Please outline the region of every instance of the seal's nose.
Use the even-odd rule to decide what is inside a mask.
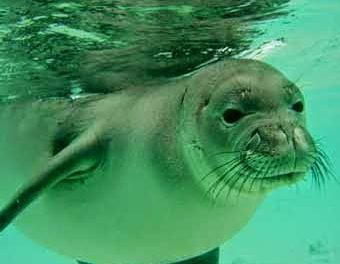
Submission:
[[[247,150],[251,150],[265,154],[268,154],[272,156],[283,155],[292,150],[292,141],[289,136],[288,131],[285,131],[283,127],[279,125],[270,124],[270,125],[261,126],[252,132],[251,138],[248,143],[246,147]]]

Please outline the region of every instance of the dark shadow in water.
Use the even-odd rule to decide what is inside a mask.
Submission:
[[[218,264],[219,262],[219,247],[208,252],[196,257],[189,259],[177,262],[170,263],[173,264]],[[78,261],[78,264],[92,264],[86,262]]]
[[[275,18],[282,15],[286,15],[287,11],[283,9],[289,0],[217,0],[204,1],[198,0],[179,1],[169,0],[153,0],[145,1],[111,0],[89,1],[79,0],[65,3],[45,0],[15,1],[2,0],[2,6],[0,10],[0,21],[3,26],[0,30],[0,58],[2,62],[0,77],[0,95],[4,98],[15,95],[34,97],[67,96],[72,91],[81,90],[87,92],[111,92],[125,85],[144,85],[148,82],[159,83],[166,80],[192,71],[201,64],[210,60],[233,56],[247,49],[254,39],[260,32],[251,27],[257,22]]]

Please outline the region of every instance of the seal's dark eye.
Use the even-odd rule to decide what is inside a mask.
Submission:
[[[292,109],[295,111],[300,113],[303,112],[304,108],[303,102],[301,101],[299,101],[297,102],[292,105]]]
[[[233,124],[240,120],[245,114],[242,112],[236,109],[228,109],[224,112],[223,117],[224,121],[229,124]]]

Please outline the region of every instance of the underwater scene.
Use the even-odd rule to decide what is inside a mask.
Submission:
[[[185,1],[167,0],[0,0],[0,264],[32,263],[39,264],[171,264],[340,264],[340,77],[340,2],[336,0],[189,0]]]

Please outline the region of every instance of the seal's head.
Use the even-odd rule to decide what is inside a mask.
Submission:
[[[317,168],[321,167],[317,148],[305,125],[305,105],[303,95],[296,85],[283,76],[279,71],[264,63],[252,60],[232,60],[222,62],[203,70],[194,77],[194,81],[189,82],[184,102],[184,117],[183,128],[186,144],[185,148],[186,154],[192,161],[194,173],[200,185],[216,199],[228,196],[232,193],[243,194],[264,194],[275,187],[291,184],[302,178],[313,165]]]

